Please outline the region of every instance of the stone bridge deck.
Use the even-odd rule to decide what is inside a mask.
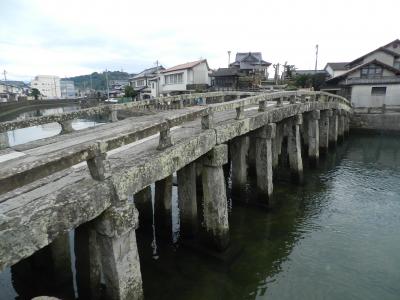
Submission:
[[[153,115],[131,118],[76,132],[33,142],[8,149],[6,154],[0,157],[0,269],[10,266],[27,257],[54,241],[57,237],[98,217],[117,203],[123,203],[132,195],[139,193],[151,184],[162,180],[203,157],[217,146],[271,124],[296,119],[304,113],[335,110],[345,115],[352,110],[345,99],[324,93],[296,92],[283,92],[273,94],[252,96],[231,102],[183,108],[172,111],[159,111]]]

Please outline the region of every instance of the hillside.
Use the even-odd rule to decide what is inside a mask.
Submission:
[[[73,77],[65,78],[65,79],[74,81],[75,89],[79,89],[92,88],[95,90],[106,90],[106,79],[105,72],[100,73],[96,72],[89,75],[82,75]],[[108,78],[109,82],[113,80],[127,80],[135,74],[130,74],[125,72],[117,71],[108,71]]]

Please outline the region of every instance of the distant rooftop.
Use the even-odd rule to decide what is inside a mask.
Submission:
[[[272,64],[262,59],[262,53],[260,52],[239,52],[236,54],[236,58],[235,62],[231,63],[230,66],[240,66],[240,62],[244,62],[255,65],[261,65],[268,66]]]
[[[195,61],[182,64],[178,65],[175,66],[170,68],[163,71],[161,72],[164,73],[181,70],[188,69],[192,68],[204,62],[207,63],[207,61],[206,59],[202,59],[202,60]]]
[[[346,66],[348,63],[349,62],[331,62],[327,63],[327,64],[325,68],[325,70],[328,65],[335,71],[344,70],[348,69],[346,67]]]
[[[159,66],[158,66],[146,69],[136,75],[131,78],[134,79],[145,77],[152,76],[159,70],[161,71],[166,69],[161,65]]]

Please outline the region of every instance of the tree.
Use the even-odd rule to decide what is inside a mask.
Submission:
[[[134,98],[137,94],[137,93],[132,86],[128,85],[126,85],[124,89],[125,97],[129,97]]]
[[[30,95],[34,97],[35,100],[38,100],[38,98],[41,94],[39,90],[37,88],[34,88],[31,90],[31,94]]]
[[[326,75],[326,74],[321,73],[317,73],[315,74],[303,74],[295,76],[293,80],[294,85],[301,88],[308,88],[313,87],[313,89],[317,91],[321,89],[325,83]]]

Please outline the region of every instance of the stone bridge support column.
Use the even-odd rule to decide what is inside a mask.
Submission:
[[[204,201],[204,223],[206,235],[206,242],[218,251],[223,251],[229,246],[229,229],[228,214],[226,192],[226,187],[223,170],[222,166],[227,162],[228,150],[227,145],[222,144],[216,146],[203,157],[203,170],[202,177]]]
[[[331,147],[333,147],[337,145],[338,133],[338,115],[337,110],[332,110],[332,113],[329,119],[329,143]]]
[[[172,196],[173,176],[171,175],[161,180],[155,182],[155,194],[154,213],[157,235],[163,237],[167,240],[171,240],[172,236]]]
[[[319,145],[321,154],[325,154],[328,152],[329,142],[329,131],[330,125],[329,127],[330,116],[332,115],[332,111],[330,110],[322,110],[320,115],[319,128]]]
[[[256,142],[256,163],[257,185],[258,195],[259,199],[266,203],[271,200],[273,189],[273,181],[272,152],[272,141],[275,137],[276,131],[276,123],[271,123],[261,128],[257,131]]]
[[[348,112],[346,112],[345,121],[345,134],[348,135],[350,131],[350,113]]]
[[[344,137],[344,114],[342,110],[338,110],[338,139],[339,141],[343,141]]]
[[[249,136],[244,135],[234,138],[230,143],[230,151],[232,163],[232,187],[233,193],[237,193],[243,195],[246,189],[247,179],[247,168],[248,170],[247,161],[247,157],[249,149]]]
[[[298,114],[290,119],[287,125],[288,135],[288,145],[287,147],[289,159],[289,163],[291,174],[293,181],[298,182],[303,182],[303,166],[301,152],[300,130],[300,126],[303,120],[302,118],[302,114]]]
[[[282,144],[284,137],[284,123],[282,122],[278,122],[280,123],[276,123],[276,134],[272,141],[272,160],[273,174],[276,174],[276,172],[279,162],[279,157],[281,153],[282,148]]]
[[[67,120],[65,121],[59,122],[59,123],[61,126],[61,130],[60,134],[63,134],[72,133],[74,130],[72,126],[72,120]]]
[[[121,202],[115,204],[96,219],[97,238],[100,250],[102,267],[106,288],[106,299],[114,300],[143,299],[142,282],[139,257],[137,247],[135,230],[138,222],[138,214],[134,205],[127,202]]]
[[[192,162],[181,169],[177,171],[178,189],[178,202],[180,213],[180,235],[185,238],[190,238],[194,236],[198,231],[198,219],[197,206],[196,183],[196,163]]]
[[[308,154],[310,161],[311,165],[316,165],[319,159],[319,126],[320,112],[319,110],[315,110],[309,113],[308,122]]]
[[[149,230],[152,228],[153,220],[153,214],[152,193],[151,186],[148,186],[143,189],[135,194],[134,197],[134,203],[136,207],[139,212],[139,228],[145,230]]]

